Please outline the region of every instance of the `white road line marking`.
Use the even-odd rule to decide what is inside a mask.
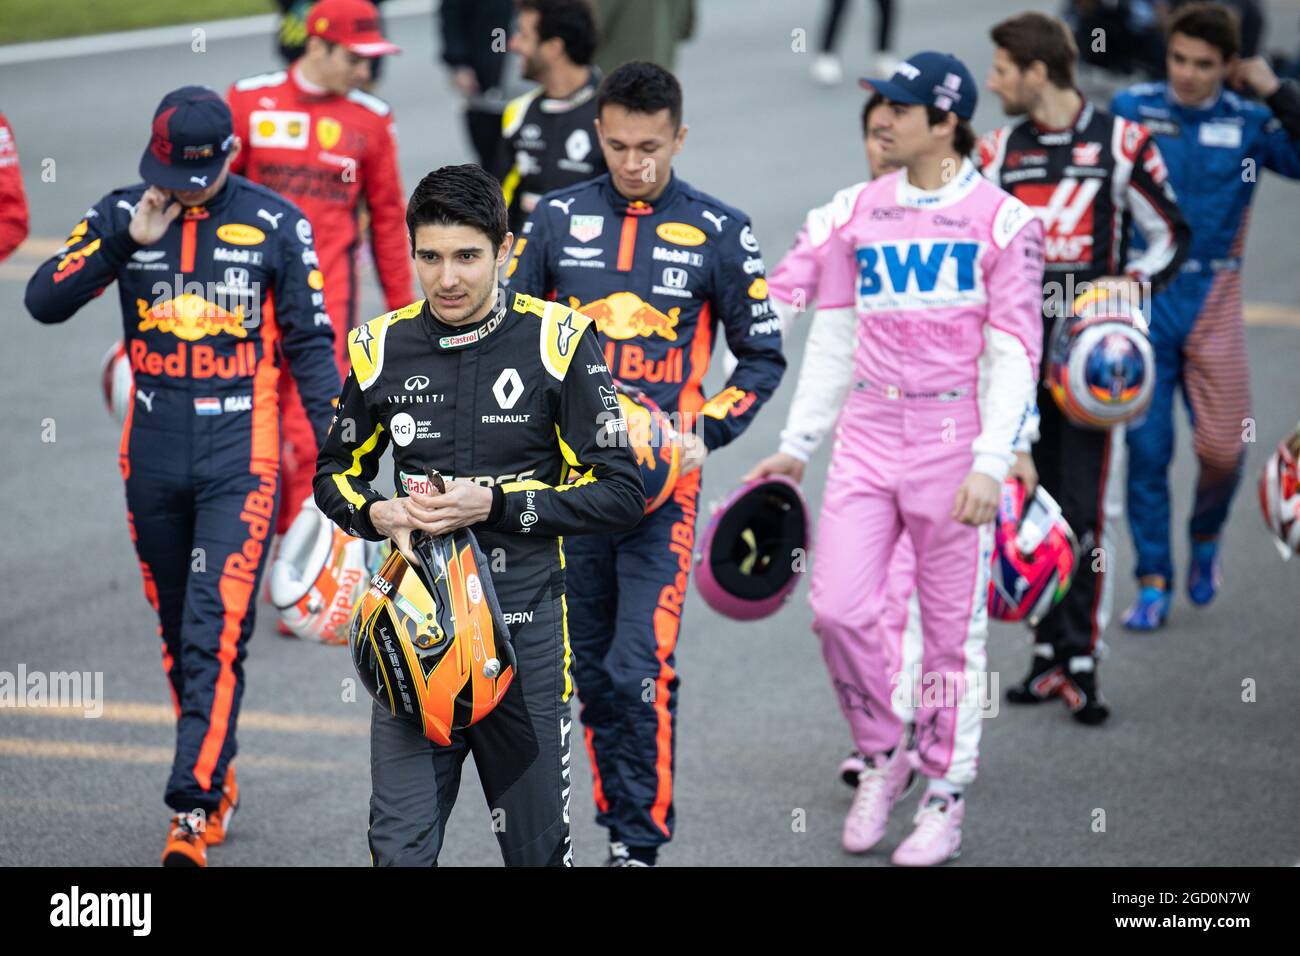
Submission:
[[[369,736],[369,719],[344,718],[325,715],[291,715],[259,710],[241,709],[238,720],[238,727],[243,730],[264,730],[280,732],[353,737]],[[138,724],[174,726],[176,721],[175,709],[167,705],[128,701],[105,702],[102,716],[93,720]],[[87,720],[84,707],[25,707],[21,708],[0,708],[0,716],[21,714],[25,716]]]
[[[29,237],[11,253],[12,259],[30,259],[34,264],[38,264],[56,253],[65,244],[66,240],[53,237]]]
[[[17,809],[50,811],[64,813],[83,813],[122,812],[136,809],[135,805],[107,803],[90,803],[51,799],[14,797],[0,796],[0,807],[9,807]]]
[[[1245,321],[1246,326],[1300,327],[1300,308],[1270,303],[1256,302],[1247,302],[1244,307]]]
[[[0,756],[17,758],[79,760],[103,762],[169,766],[173,763],[174,751],[171,747],[41,740],[21,737],[0,737]],[[363,765],[361,761],[327,761],[279,756],[241,753],[238,758],[241,767],[333,773],[358,771]]]

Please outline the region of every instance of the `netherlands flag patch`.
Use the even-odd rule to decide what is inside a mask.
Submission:
[[[219,399],[215,397],[202,397],[194,399],[194,403],[195,413],[199,415],[218,415],[222,414],[222,407]]]

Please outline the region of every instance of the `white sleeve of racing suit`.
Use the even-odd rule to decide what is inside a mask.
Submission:
[[[1033,419],[1036,426],[1036,394],[1043,333],[1042,309],[1043,233],[1041,221],[1020,201],[1009,196],[1000,206],[994,220],[992,236],[996,251],[985,278],[990,312],[984,331],[985,347],[982,359],[979,401],[982,430],[972,444],[973,462],[972,469],[1002,482],[1008,471],[1015,451],[1021,450],[1027,424]]]
[[[852,307],[818,309],[814,315],[806,345],[795,394],[785,428],[781,434],[780,451],[806,462],[834,424],[847,393],[852,377],[853,357],[856,345],[857,315]]]
[[[988,475],[1001,483],[1008,471],[1015,451],[1021,451],[1025,425],[1034,410],[1036,383],[1024,344],[1014,334],[986,325],[985,334],[985,353],[988,357],[987,372],[990,386],[981,389],[980,415],[983,428],[971,446],[974,457],[972,470]]]
[[[1016,453],[1031,453],[1033,444],[1037,442],[1040,436],[1040,418],[1036,402],[1025,420],[1013,450]],[[979,405],[982,411],[986,406],[988,388],[991,381],[991,350],[986,349],[980,360],[979,395]]]
[[[1035,403],[1026,419],[1019,438],[1014,449],[1015,452],[1027,454],[1031,452],[1033,444],[1037,442],[1040,436],[1039,426],[1040,422],[1039,412]]]

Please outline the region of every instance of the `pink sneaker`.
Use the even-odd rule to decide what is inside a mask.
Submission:
[[[871,849],[882,839],[887,829],[889,813],[893,805],[906,791],[914,778],[914,771],[906,749],[900,744],[892,758],[887,759],[882,755],[864,761],[864,768],[860,771],[853,801],[844,823],[842,845],[848,853],[862,853]]]
[[[914,820],[916,827],[892,855],[892,863],[902,866],[933,866],[955,859],[960,855],[961,825],[964,814],[965,800],[955,800],[950,794],[930,790],[926,792]]]

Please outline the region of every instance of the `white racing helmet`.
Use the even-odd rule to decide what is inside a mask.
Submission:
[[[108,413],[120,424],[124,423],[128,411],[135,396],[135,388],[129,359],[123,341],[119,340],[109,347],[101,362],[101,384]]]
[[[379,545],[347,535],[323,514],[309,496],[283,539],[269,575],[269,594],[283,624],[297,637],[326,644],[347,645],[349,637],[350,618],[355,605],[366,589],[372,569],[381,559]]]

